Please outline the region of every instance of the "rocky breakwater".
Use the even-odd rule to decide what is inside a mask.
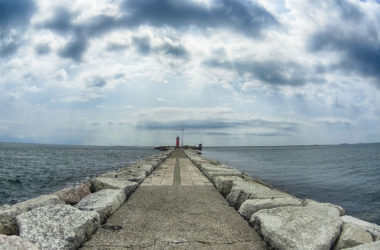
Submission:
[[[142,181],[169,156],[172,150],[168,150],[144,159],[113,172],[106,173],[85,183],[63,189],[51,194],[42,196],[13,205],[5,205],[0,207],[0,249],[77,249],[100,227],[109,216],[118,209],[135,190]]]
[[[277,249],[321,250],[336,249],[380,249],[380,226],[346,215],[344,209],[336,205],[328,203],[321,203],[306,199],[302,200],[274,188],[268,184],[253,178],[235,169],[203,157],[198,152],[191,150],[185,150],[186,154],[190,159],[207,177],[227,200],[231,206],[238,211],[272,248]]]

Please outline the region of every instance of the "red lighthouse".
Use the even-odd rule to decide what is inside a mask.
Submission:
[[[177,136],[176,141],[176,148],[179,148],[180,147],[180,143],[179,138],[180,140],[179,136]]]

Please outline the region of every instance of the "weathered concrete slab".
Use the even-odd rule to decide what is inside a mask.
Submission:
[[[25,239],[22,238],[18,236],[8,236],[0,234],[0,250],[39,250],[36,246]]]
[[[103,223],[105,219],[106,219],[118,209],[126,200],[126,196],[123,190],[115,189],[104,189],[90,195],[82,199],[75,207],[83,211],[95,211],[99,213],[100,217],[100,222]]]
[[[348,248],[360,245],[362,244],[374,242],[373,241],[372,235],[364,230],[359,226],[355,224],[351,223],[344,223],[342,229],[342,231],[334,249],[336,250]]]
[[[91,181],[93,188],[95,192],[105,189],[119,189],[123,190],[127,197],[133,192],[135,191],[138,185],[136,182],[133,182],[117,178],[116,178],[97,177],[99,178],[92,179]]]
[[[364,229],[366,231],[372,234],[374,239],[376,239],[376,237],[380,237],[380,226],[376,224],[365,221],[354,217],[345,215],[341,217],[344,223],[352,223],[357,225]]]
[[[270,209],[263,209],[253,214],[250,222],[261,234],[268,243],[273,247],[277,249],[295,249],[304,250],[308,249],[313,250],[329,250],[339,236],[342,223],[339,214],[337,210],[326,209],[325,207],[306,207],[291,206],[287,207],[281,207]]]
[[[217,176],[213,178],[214,184],[218,191],[225,197],[229,194],[231,190],[233,185],[233,181],[238,180],[242,180],[242,178],[238,176]]]
[[[350,248],[345,248],[348,250],[379,250],[380,248],[380,241],[378,241],[376,242],[364,244],[354,247]]]
[[[58,191],[54,193],[56,195],[63,201],[67,204],[72,205],[74,205],[78,203],[81,199],[85,197],[91,193],[90,190],[87,185],[83,184],[79,184],[81,185],[78,185],[66,188]]]
[[[83,249],[122,249],[127,248],[138,249],[142,248],[155,249],[265,249],[266,245],[260,237],[236,211],[230,207],[223,197],[211,186],[140,186],[131,196],[126,203],[115,212],[90,240],[83,245]],[[120,230],[111,230],[118,227]]]
[[[251,218],[252,214],[262,209],[269,209],[278,207],[291,206],[302,206],[302,200],[300,200],[296,198],[291,197],[287,197],[285,198],[261,199],[257,199],[251,200],[251,199],[244,201],[240,207],[238,212],[245,218],[248,220]]]
[[[258,183],[241,180],[233,180],[233,186],[230,192],[227,196],[227,199],[231,206],[236,207],[234,208],[239,209],[241,205],[245,200],[252,199],[261,199],[276,198],[280,198],[291,197],[290,195],[280,191],[273,189],[271,189],[263,185]]]
[[[308,199],[306,199],[303,201],[303,205],[306,206],[313,206],[322,207],[326,209],[329,209],[338,210],[338,211],[341,217],[342,216],[345,214],[345,210],[340,206],[334,204],[328,203],[323,203]]]
[[[16,221],[16,217],[20,214],[31,210],[38,207],[54,204],[65,204],[57,195],[42,195],[42,196],[19,203],[12,206],[6,206],[0,210],[0,223],[3,227],[0,227],[0,234],[15,235],[19,232]]]
[[[17,216],[17,223],[20,229],[20,236],[28,240],[40,249],[75,249],[82,245],[94,231],[98,228],[100,219],[98,213],[93,211],[81,211],[78,209],[69,205],[51,205],[37,208]]]

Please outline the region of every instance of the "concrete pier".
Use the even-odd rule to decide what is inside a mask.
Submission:
[[[203,174],[193,164],[184,154],[182,150],[176,150],[150,175],[130,197],[97,231],[88,242],[83,245],[82,249],[120,249],[133,248],[138,249],[142,248],[153,249],[266,249],[266,244],[261,238],[236,211],[227,202]]]

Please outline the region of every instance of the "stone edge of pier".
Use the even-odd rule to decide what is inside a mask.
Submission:
[[[103,222],[119,208],[137,188],[140,184],[148,176],[164,161],[170,156],[174,149],[172,148],[142,159],[134,163],[114,171],[105,173],[97,177],[74,186],[70,186],[47,195],[44,195],[12,205],[6,205],[0,206],[0,249],[75,249],[80,247],[98,228],[102,226]]]
[[[307,199],[300,199],[274,188],[269,184],[245,174],[231,167],[203,157],[200,152],[192,150],[184,150],[187,156],[214,185],[215,187],[228,202],[262,237],[268,245],[275,249],[372,249],[380,249],[380,226],[345,214],[344,208],[330,203],[322,203]]]

